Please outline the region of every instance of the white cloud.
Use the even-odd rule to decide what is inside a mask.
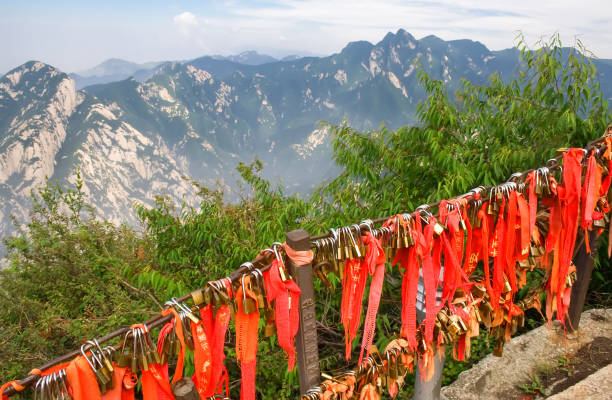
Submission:
[[[446,40],[465,38],[480,41],[492,49],[513,47],[516,32],[521,30],[531,44],[541,36],[559,32],[565,44],[573,44],[575,36],[579,36],[587,47],[600,56],[612,58],[612,34],[605,24],[596,25],[603,15],[611,15],[612,2],[593,0],[583,0],[578,7],[575,1],[559,0],[526,1],[516,0],[511,2],[495,0],[484,2],[465,0],[411,1],[389,0],[370,1],[360,0],[277,0],[263,4],[256,2],[231,2],[226,4],[223,15],[209,16],[210,29],[205,33],[201,30],[203,20],[188,12],[175,16],[175,23],[184,31],[206,36],[209,43],[215,43],[217,52],[227,52],[238,48],[275,49],[281,51],[300,50],[321,54],[327,54],[338,51],[349,41],[366,40],[377,42],[388,32],[403,28],[417,37],[434,34]]]
[[[173,21],[176,26],[181,34],[185,36],[191,36],[196,29],[200,26],[200,22],[196,16],[196,15],[188,11],[182,13],[177,15],[173,19]]]
[[[566,0],[490,0],[486,1],[464,0],[332,0],[219,0],[197,1],[174,0],[166,2],[149,2],[139,7],[130,6],[126,10],[119,7],[106,7],[106,14],[91,12],[91,6],[71,7],[71,13],[62,12],[50,3],[34,7],[16,6],[13,15],[0,9],[0,36],[14,38],[0,43],[0,71],[6,71],[30,59],[40,59],[69,71],[85,69],[110,57],[118,57],[138,61],[185,59],[208,54],[228,54],[253,49],[277,56],[292,54],[324,55],[340,51],[349,41],[366,40],[375,43],[381,40],[387,32],[403,28],[418,38],[432,34],[448,40],[465,38],[480,41],[493,50],[513,47],[516,31],[521,30],[531,44],[541,36],[559,32],[565,45],[572,45],[576,36],[599,57],[612,59],[612,31],[609,27],[609,17],[612,13],[612,0],[583,0],[579,2]],[[91,43],[95,43],[96,51],[90,51]]]

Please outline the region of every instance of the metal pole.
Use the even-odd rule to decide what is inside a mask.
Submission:
[[[300,312],[299,313],[300,319],[298,332],[296,338],[297,361],[300,386],[300,394],[304,395],[309,388],[320,385],[320,374],[316,325],[312,264],[300,265],[295,264],[289,259],[288,265],[291,274],[301,290],[299,305]],[[286,243],[292,249],[298,251],[307,251],[311,249],[311,239],[309,233],[304,230],[300,229],[286,233]]]
[[[443,374],[443,370],[445,359],[445,355],[443,351],[441,354],[436,354],[434,357],[434,374],[429,381],[424,381],[421,375],[420,369],[416,368],[415,382],[413,400],[440,400],[441,386]]]
[[[569,306],[566,322],[567,330],[574,331],[578,330],[579,324],[590,282],[594,265],[594,258],[597,253],[599,245],[599,235],[594,231],[589,231],[589,242],[591,251],[590,255],[586,250],[586,245],[583,241],[574,259],[574,263],[576,267],[577,279],[572,287],[571,294],[571,302]]]
[[[424,381],[419,368],[415,368],[416,372],[414,388],[414,394],[412,400],[440,400],[441,386],[445,356],[444,352],[434,355],[434,376],[428,381]],[[419,280],[417,288],[416,311],[419,323],[425,320],[426,315],[425,298],[425,292],[422,269],[419,272]],[[436,291],[436,303],[438,306],[442,296],[442,290],[438,287]],[[443,278],[444,267],[441,267],[439,279],[442,283]]]

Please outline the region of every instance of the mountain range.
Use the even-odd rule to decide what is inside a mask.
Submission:
[[[113,82],[123,80],[131,77],[140,82],[144,81],[149,78],[157,71],[159,66],[171,62],[169,61],[138,63],[115,58],[111,58],[94,67],[87,70],[71,73],[69,74],[75,81],[76,88],[80,90],[88,86]],[[289,55],[279,59],[251,50],[235,55],[226,56],[218,55],[209,56],[216,60],[227,61],[243,65],[258,65],[281,61],[291,61],[301,58],[297,55]]]
[[[256,155],[264,162],[264,177],[281,181],[288,192],[308,192],[322,180],[333,176],[337,171],[332,161],[328,130],[320,121],[338,124],[346,117],[356,129],[375,129],[382,121],[391,128],[416,122],[415,107],[425,94],[418,82],[415,60],[434,78],[442,79],[451,91],[459,87],[461,77],[483,84],[495,70],[508,79],[518,70],[518,49],[491,51],[480,43],[468,40],[445,41],[433,35],[417,40],[404,29],[388,34],[377,44],[361,41],[349,43],[341,52],[325,57],[290,57],[282,60],[252,52],[231,56],[205,56],[194,60],[140,64],[113,59],[87,71],[70,75],[42,62],[30,61],[10,71],[0,79],[0,236],[12,232],[11,213],[23,222],[31,207],[29,192],[50,179],[65,183],[74,182],[74,171],[80,170],[88,198],[101,214],[112,221],[134,223],[133,201],[150,204],[156,194],[167,194],[175,201],[196,204],[196,190],[184,177],[188,177],[207,185],[220,185],[226,189],[230,199],[236,196],[236,166],[239,161],[250,162]],[[594,60],[600,75],[606,97],[612,97],[612,61]]]

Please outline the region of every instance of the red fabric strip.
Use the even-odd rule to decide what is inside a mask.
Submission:
[[[299,299],[301,291],[295,282],[291,279],[284,283],[280,277],[278,260],[276,258],[269,269],[264,272],[264,278],[268,301],[275,301],[275,319],[277,330],[277,336],[279,344],[286,352],[288,359],[288,367],[290,371],[293,370],[295,362],[295,353],[294,338],[299,328]]]
[[[376,318],[382,292],[382,288],[384,280],[385,268],[385,257],[381,243],[381,239],[376,239],[368,231],[362,239],[367,247],[365,261],[369,272],[373,268],[375,268],[371,283],[368,303],[368,307],[365,320],[360,354],[359,359],[360,366],[365,354],[366,359],[369,355],[369,349],[373,342],[376,325]]]

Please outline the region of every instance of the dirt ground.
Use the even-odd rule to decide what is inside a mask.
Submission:
[[[531,378],[517,385],[515,389],[506,392],[504,397],[509,399],[532,400],[544,398],[561,392],[612,362],[612,340],[605,337],[596,337],[590,342],[579,348],[574,355],[563,355],[556,358],[555,363],[548,362],[537,365]]]

